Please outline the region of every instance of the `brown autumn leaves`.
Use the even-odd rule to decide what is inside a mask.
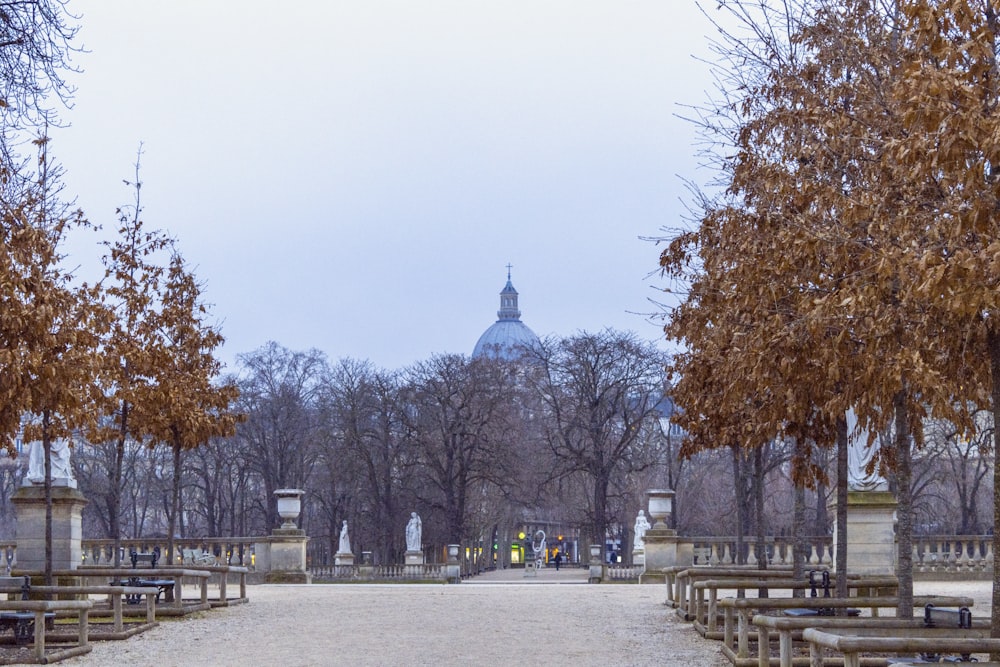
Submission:
[[[835,443],[837,420],[851,407],[872,432],[888,427],[902,409],[909,432],[920,442],[922,417],[933,414],[969,428],[972,407],[1000,407],[1000,177],[1000,135],[997,2],[876,2],[800,2],[785,42],[773,30],[759,30],[759,39],[725,41],[723,52],[744,67],[715,113],[722,120],[705,126],[734,147],[722,160],[725,195],[705,200],[697,229],[676,236],[660,256],[666,275],[687,282],[687,294],[666,325],[666,333],[686,346],[672,366],[690,449],[735,445],[752,447],[781,434],[824,447]],[[820,471],[799,456],[794,474],[807,485]],[[893,451],[879,453],[891,465]]]

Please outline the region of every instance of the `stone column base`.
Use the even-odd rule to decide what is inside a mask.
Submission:
[[[647,531],[644,537],[644,571],[640,576],[640,584],[655,583],[665,583],[666,579],[663,569],[677,565],[689,565],[693,563],[693,552],[689,543],[680,543],[675,530],[663,527],[654,526]]]
[[[352,566],[354,563],[354,555],[351,553],[345,553],[339,552],[335,554],[335,566]]]
[[[311,583],[311,576],[306,569],[306,546],[310,538],[301,530],[281,528],[275,530],[255,546],[258,573],[263,569],[265,583]]]
[[[425,561],[424,556],[422,551],[405,551],[405,559],[404,561],[405,565],[423,565]]]
[[[885,491],[849,491],[847,511],[847,569],[850,574],[865,575],[896,575],[895,515],[897,503],[892,493]],[[839,537],[834,529],[834,554]]]
[[[88,500],[73,486],[53,486],[51,490],[52,502],[52,568],[58,570],[77,569],[82,561],[82,530],[81,513]],[[45,490],[43,485],[25,485],[17,489],[11,496],[16,518],[17,567],[21,570],[42,571],[45,566]]]

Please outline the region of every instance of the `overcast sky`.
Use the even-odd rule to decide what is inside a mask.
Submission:
[[[384,368],[400,368],[439,353],[470,353],[480,334],[494,321],[509,262],[525,323],[541,336],[616,328],[660,340],[660,328],[641,314],[655,311],[658,247],[642,239],[682,224],[683,177],[703,183],[710,175],[696,171],[694,127],[676,117],[680,105],[703,102],[708,85],[706,67],[693,57],[706,55],[709,24],[690,0],[617,1],[337,0],[279,3],[254,0],[70,0],[70,8],[81,16],[79,73],[74,108],[61,114],[72,125],[53,133],[52,154],[66,167],[66,187],[92,221],[114,231],[116,206],[132,201],[128,187],[141,141],[144,223],[170,232],[200,280],[227,342],[219,356],[227,363],[272,339],[293,350],[317,348],[332,358],[365,358]],[[96,265],[101,252],[94,238],[72,251],[83,265]]]

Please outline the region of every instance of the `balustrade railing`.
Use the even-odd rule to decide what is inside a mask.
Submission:
[[[420,564],[415,565],[313,565],[309,569],[314,581],[320,580],[333,581],[433,581],[447,579],[446,564]]]
[[[701,537],[685,538],[681,537],[680,541],[693,543],[694,564],[701,566],[726,566],[742,563],[750,565],[758,565],[758,551],[755,540],[745,539],[742,545],[742,552],[737,551],[737,541],[735,537]],[[792,537],[767,537],[764,546],[768,565],[792,565]],[[832,538],[826,536],[805,538],[810,547],[809,563],[813,565],[830,565],[832,561]]]
[[[975,536],[939,536],[916,536],[913,541],[913,573],[926,579],[958,577],[965,578],[991,578],[994,566],[993,539],[991,535]]]
[[[992,535],[973,536],[939,535],[935,536],[915,536],[913,542],[913,575],[925,579],[960,577],[971,578],[988,578],[992,576],[994,561]],[[244,566],[255,572],[255,543],[264,538],[232,537],[219,538],[182,539],[175,541],[174,564],[181,564],[185,550],[199,554],[209,554],[214,560],[201,559],[201,564]],[[443,563],[416,566],[394,565],[363,565],[341,566],[319,563],[311,559],[308,568],[314,577],[334,579],[434,579],[443,577]],[[701,566],[725,566],[737,563],[736,539],[732,537],[681,537],[681,541],[693,544],[693,564]],[[84,539],[82,543],[83,565],[110,566],[114,561],[114,541],[107,539]],[[791,537],[769,537],[764,545],[769,565],[791,565]],[[168,541],[164,538],[122,539],[122,562],[127,564],[129,551],[150,552],[158,548],[165,559]],[[832,566],[832,538],[820,536],[806,539],[810,546],[809,564]],[[462,578],[482,573],[489,566],[481,559],[459,558]],[[12,540],[0,541],[0,567],[16,566],[16,543]],[[757,565],[757,550],[754,541],[747,539],[743,545],[743,563]],[[632,568],[608,568],[614,578],[633,578]]]
[[[249,537],[235,537],[231,538],[217,538],[181,539],[175,540],[174,565],[184,564],[185,551],[193,554],[210,556],[213,560],[203,557],[197,563],[203,565],[227,565],[247,567],[251,571],[255,570],[254,543],[260,539]],[[98,566],[110,566],[114,564],[114,541],[109,539],[82,539],[83,565]],[[148,553],[158,549],[162,559],[161,563],[167,566],[166,559],[168,542],[167,538],[143,538],[139,539],[123,539],[120,544],[122,551],[120,562],[129,565],[128,556],[132,550],[142,553]]]

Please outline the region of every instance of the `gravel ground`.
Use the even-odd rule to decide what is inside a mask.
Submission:
[[[284,667],[324,665],[491,665],[514,664],[591,666],[626,665],[699,665],[721,667],[728,665],[716,643],[702,638],[665,605],[665,587],[650,585],[586,585],[586,570],[564,569],[559,573],[547,569],[529,581],[519,570],[491,574],[455,585],[269,585],[248,587],[249,604],[215,610],[181,620],[164,620],[159,627],[125,641],[95,643],[92,653],[60,663],[66,665],[150,664],[159,667],[203,665],[280,665]]]
[[[160,667],[210,665],[280,665],[284,667],[327,665],[488,665],[511,664],[594,666],[626,665],[723,667],[729,665],[715,641],[705,640],[664,605],[665,587],[652,585],[586,585],[586,571],[564,569],[559,573],[546,569],[530,580],[517,570],[489,574],[457,585],[369,585],[253,586],[248,589],[250,603],[160,623],[160,627],[125,641],[95,643],[93,653],[60,663],[67,665],[151,664]],[[916,594],[968,595],[975,598],[974,615],[989,615],[990,582],[916,583]]]

